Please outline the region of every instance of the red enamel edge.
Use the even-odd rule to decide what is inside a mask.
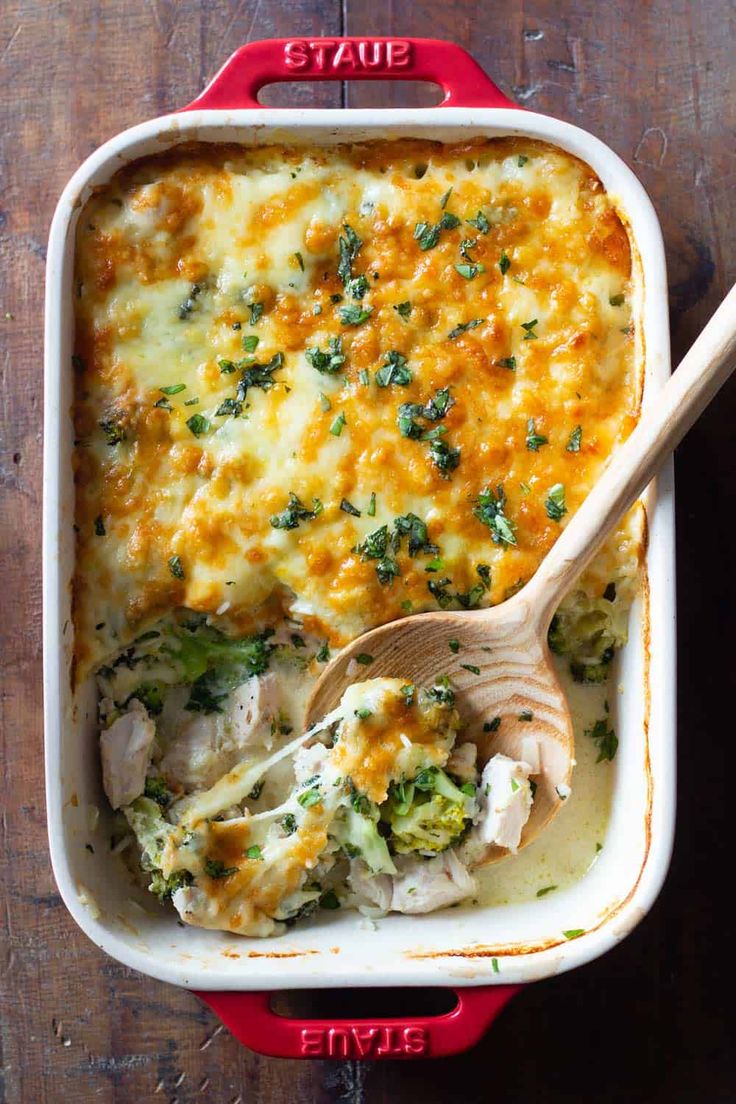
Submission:
[[[273,39],[248,43],[235,51],[200,95],[182,110],[259,108],[258,93],[267,84],[295,81],[358,80],[397,80],[428,81],[441,86],[444,92],[442,106],[514,108],[519,107],[505,96],[467,51],[451,42],[436,39],[373,37],[337,37],[333,38]]]
[[[260,1054],[281,1058],[372,1059],[437,1058],[459,1053],[476,1044],[520,986],[480,986],[455,990],[457,1006],[442,1016],[361,1020],[307,1020],[284,1017],[271,1010],[271,992],[197,992],[197,996],[207,1003],[240,1042]]]

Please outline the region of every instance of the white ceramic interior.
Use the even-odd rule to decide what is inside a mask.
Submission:
[[[50,232],[46,296],[44,526],[44,636],[46,774],[51,857],[60,893],[77,923],[97,945],[124,964],[161,979],[190,988],[233,990],[391,985],[464,985],[527,982],[572,968],[598,956],[626,935],[649,909],[665,878],[673,838],[675,787],[675,653],[674,510],[671,465],[646,495],[649,529],[645,584],[631,616],[630,641],[618,659],[616,725],[621,745],[616,759],[613,810],[603,852],[588,875],[572,887],[529,903],[493,908],[467,906],[424,917],[388,916],[372,932],[355,912],[336,913],[265,942],[179,926],[173,910],[159,908],[147,894],[133,890],[122,860],[110,854],[106,802],[101,789],[95,734],[95,688],[88,684],[73,698],[70,685],[70,584],[74,559],[72,445],[73,248],[76,218],[89,193],[127,162],[186,140],[319,144],[410,136],[452,141],[462,137],[519,135],[547,140],[590,163],[629,223],[641,263],[641,285],[637,303],[641,356],[646,349],[644,403],[653,403],[670,370],[665,262],[658,220],[646,193],[626,165],[601,142],[574,126],[540,115],[511,109],[435,108],[420,110],[265,110],[197,111],[155,119],[128,130],[105,144],[76,172],[60,199]],[[568,941],[562,931],[581,928],[588,934]],[[90,828],[94,808],[100,811],[97,828]]]

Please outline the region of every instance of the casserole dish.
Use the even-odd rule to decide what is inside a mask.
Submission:
[[[199,992],[243,1041],[266,1053],[293,1056],[367,1057],[438,1056],[455,1052],[475,1041],[517,985],[581,965],[619,941],[647,911],[663,882],[671,847],[674,803],[674,534],[670,468],[646,495],[649,536],[640,595],[630,617],[630,639],[615,673],[620,750],[616,760],[613,800],[605,847],[589,874],[568,889],[533,902],[411,918],[391,915],[368,935],[351,914],[281,936],[273,950],[253,941],[176,926],[174,915],[147,912],[132,898],[123,866],[111,862],[94,743],[97,695],[91,679],[72,695],[70,675],[73,639],[69,585],[74,565],[71,403],[73,236],[78,212],[93,190],[129,161],[191,140],[210,142],[324,144],[417,136],[445,141],[471,137],[522,136],[548,142],[582,159],[597,173],[630,230],[639,287],[636,314],[640,358],[645,357],[643,403],[653,402],[669,371],[665,267],[659,226],[649,200],[628,168],[600,142],[571,125],[516,109],[459,47],[429,40],[338,39],[254,43],[236,52],[202,95],[184,111],[139,125],[108,142],[79,169],[63,193],[51,227],[47,280],[44,624],[47,794],[52,862],[62,896],[79,925],[100,947],[130,967]],[[448,1016],[412,1021],[302,1022],[278,1018],[269,1011],[268,990],[295,988],[448,985],[459,989],[458,1006]],[[433,109],[334,112],[261,108],[256,97],[264,83],[294,79],[346,78],[431,80],[445,89],[443,105]]]

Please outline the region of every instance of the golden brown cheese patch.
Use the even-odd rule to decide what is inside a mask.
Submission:
[[[630,432],[638,412],[631,254],[626,230],[596,176],[580,160],[538,142],[496,138],[453,145],[408,140],[318,149],[188,146],[126,168],[92,198],[80,215],[77,237],[75,400],[78,555],[75,583],[76,655],[80,673],[121,647],[168,609],[180,604],[215,615],[225,604],[224,627],[240,630],[277,609],[288,609],[336,644],[409,611],[437,608],[437,586],[452,598],[478,586],[478,564],[491,568],[491,588],[482,601],[500,601],[530,575],[587,493],[611,451]],[[399,575],[382,583],[373,561],[353,551],[369,534],[412,512],[422,519],[438,552],[409,556],[406,537],[393,553]],[[414,418],[419,429],[460,452],[456,469],[443,472],[431,457],[431,440],[402,437],[397,420],[401,403],[424,407],[443,388],[453,401],[443,419]],[[498,544],[472,510],[484,487],[503,487],[516,545]],[[339,243],[349,226],[362,242],[351,270],[367,287],[345,287],[338,270]],[[316,516],[290,529],[273,528],[271,518],[285,509],[291,492]],[[410,380],[381,387],[375,377],[389,356],[405,358]],[[337,338],[344,361],[331,374],[313,367],[306,350],[326,352]],[[545,505],[550,487],[563,483],[567,515],[555,521]],[[371,312],[358,324],[343,319],[345,308]],[[535,435],[548,439],[534,452],[527,446],[531,418]],[[567,448],[579,425],[579,450]]]

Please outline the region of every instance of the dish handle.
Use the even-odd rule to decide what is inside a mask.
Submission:
[[[258,93],[267,84],[300,81],[351,80],[381,80],[426,81],[439,85],[445,91],[441,106],[513,108],[519,107],[504,95],[467,51],[452,42],[437,39],[378,37],[335,37],[331,38],[275,39],[250,42],[235,51],[200,95],[182,110],[260,108]]]
[[[272,1057],[334,1059],[399,1059],[444,1057],[462,1052],[477,1043],[493,1021],[520,986],[491,985],[453,990],[457,998],[457,1006],[444,1015],[377,1019],[299,1019],[281,1016],[271,1009],[271,992],[198,991],[196,995],[211,1007],[225,1025],[239,1041],[258,1053]]]

